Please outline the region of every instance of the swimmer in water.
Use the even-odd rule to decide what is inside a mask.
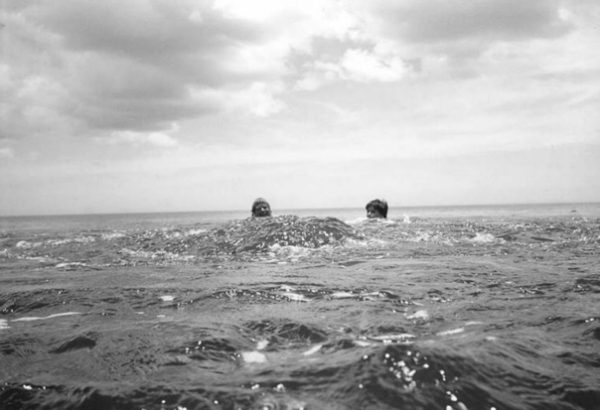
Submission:
[[[252,206],[252,217],[270,217],[271,215],[271,209],[269,203],[263,198],[259,198],[254,201],[254,202]]]
[[[366,207],[367,214],[367,218],[371,219],[372,218],[380,218],[385,219],[387,218],[388,206],[387,202],[385,200],[375,199],[367,203]]]

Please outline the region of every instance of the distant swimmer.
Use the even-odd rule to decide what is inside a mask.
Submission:
[[[375,199],[367,203],[366,208],[367,214],[367,218],[380,218],[387,219],[388,205],[385,200]]]
[[[252,206],[252,216],[255,217],[270,217],[271,215],[271,209],[269,203],[263,198],[259,198],[254,201],[254,202]]]

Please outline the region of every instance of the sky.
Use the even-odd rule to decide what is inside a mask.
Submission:
[[[0,215],[66,214],[230,210],[249,210],[255,197],[267,197],[273,209],[362,207],[372,198],[386,198],[391,207],[557,202],[600,202],[600,2],[594,0],[173,0],[0,0]]]

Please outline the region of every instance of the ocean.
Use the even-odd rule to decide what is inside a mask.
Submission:
[[[272,218],[248,218],[249,212],[228,212],[18,217],[0,217],[0,409],[265,409],[436,409],[449,410],[600,409],[600,204],[569,204],[454,207],[391,208],[388,220],[365,220],[364,209],[275,210]]]

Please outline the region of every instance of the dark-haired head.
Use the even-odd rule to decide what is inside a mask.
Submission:
[[[387,218],[388,206],[387,202],[385,200],[375,199],[367,203],[366,208],[368,218]]]
[[[254,202],[252,206],[252,216],[255,217],[264,217],[271,216],[271,209],[269,203],[263,198],[257,198]]]

